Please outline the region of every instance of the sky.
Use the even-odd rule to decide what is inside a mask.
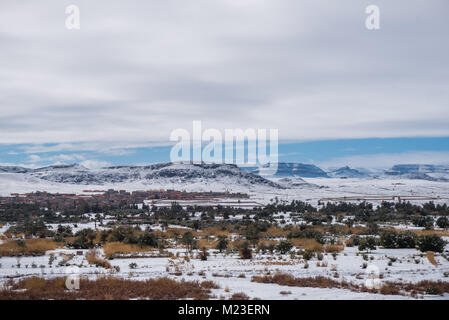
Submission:
[[[170,160],[170,133],[177,128],[191,129],[193,120],[201,120],[205,127],[220,130],[239,128],[279,129],[279,161],[314,163],[326,167],[348,165],[360,167],[387,166],[397,163],[449,163],[449,43],[447,39],[449,3],[445,0],[384,0],[299,1],[289,0],[168,0],[160,1],[2,0],[0,6],[0,164],[36,167],[58,163],[81,163],[89,168],[120,164],[143,164]],[[366,7],[373,4],[380,8],[380,30],[369,30],[365,27]],[[74,4],[80,8],[80,30],[67,30],[65,23],[67,6]]]

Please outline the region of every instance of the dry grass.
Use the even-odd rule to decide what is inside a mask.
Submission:
[[[399,295],[400,293],[400,291],[398,287],[392,283],[384,283],[380,289],[380,293],[384,295]]]
[[[283,295],[288,295],[292,293],[291,291],[280,291],[280,294]]]
[[[423,235],[436,235],[444,237],[449,237],[449,230],[411,230],[411,231],[416,233],[418,236]]]
[[[367,227],[358,226],[354,226],[350,228],[347,226],[343,226],[343,229],[346,234],[352,234],[357,235],[366,234],[366,233],[368,229]]]
[[[200,283],[202,284],[200,284],[202,288],[207,289],[218,289],[220,288],[219,285],[214,282],[209,280],[210,281],[204,281]]]
[[[64,245],[62,243],[58,243],[50,239],[28,239],[23,241],[25,245],[20,245],[19,241],[8,241],[4,243],[0,244],[0,256],[35,256],[44,255],[46,251],[53,250]]]
[[[325,245],[324,247],[324,251],[328,253],[338,253],[344,250],[344,246],[342,245]]]
[[[105,254],[106,257],[109,258],[113,257],[116,255],[125,254],[129,254],[147,252],[151,252],[153,253],[157,251],[154,248],[150,247],[142,247],[138,245],[130,244],[126,244],[119,242],[108,242],[103,246],[103,250]]]
[[[59,263],[60,265],[64,265],[68,263],[72,258],[73,260],[74,254],[70,254],[62,253],[60,255],[62,258],[60,262]]]
[[[219,241],[215,240],[200,239],[198,242],[198,247],[201,248],[211,249],[215,249]]]
[[[242,292],[238,292],[240,293],[235,293],[228,299],[231,300],[249,300],[249,296]]]
[[[253,282],[264,283],[274,283],[285,286],[303,287],[322,288],[337,288],[358,290],[360,286],[343,281],[341,282],[322,276],[312,277],[296,278],[291,275],[287,274],[278,273],[272,276],[268,275],[262,276],[254,276],[252,279]]]
[[[219,226],[214,226],[216,227],[211,227],[201,230],[201,232],[193,232],[194,236],[202,237],[207,236],[216,236],[214,237],[223,236],[228,237],[230,236],[230,232],[227,230],[221,230],[223,229]],[[185,231],[184,229],[183,234]]]
[[[279,241],[271,240],[260,240],[258,243],[259,246],[263,245],[262,244],[266,246],[267,247],[271,245],[274,245],[275,246],[279,244]]]
[[[314,277],[296,278],[288,274],[277,273],[276,275],[254,276],[252,279],[253,282],[264,283],[274,283],[279,285],[301,287],[324,288],[331,288],[348,289],[355,292],[363,292],[378,293],[388,295],[406,295],[408,292],[410,296],[414,297],[418,294],[437,294],[442,295],[445,293],[449,293],[449,282],[424,280],[416,283],[404,282],[384,282],[380,290],[370,289],[364,286],[344,281],[339,281],[321,276]]]
[[[266,232],[262,232],[261,235],[264,237],[268,236],[269,237],[285,237],[291,232],[276,226],[270,226]]]
[[[438,263],[435,258],[435,253],[430,251],[428,251],[427,253],[426,251],[426,256],[430,263],[434,265],[434,266],[438,266]]]
[[[243,244],[243,243],[247,241],[242,240],[240,241],[233,241],[229,242],[228,247],[231,248],[240,248]]]
[[[176,234],[178,237],[182,237],[183,234],[187,232],[192,232],[195,236],[195,232],[193,230],[189,230],[177,228],[167,228],[167,230],[166,231],[162,231],[158,230],[153,231],[154,235],[158,238],[174,238]]]
[[[350,238],[345,241],[345,245],[348,247],[352,247],[355,246],[354,240],[351,238]]]
[[[300,248],[306,250],[310,250],[316,252],[322,252],[323,250],[323,246],[314,239],[306,238],[293,238],[295,239],[291,239],[291,241],[295,247]]]
[[[257,264],[258,264],[266,266],[292,266],[301,264],[301,261],[297,260],[291,260],[287,261],[265,261],[257,262]]]
[[[144,281],[131,280],[112,277],[106,277],[94,280],[80,279],[80,290],[67,290],[65,286],[65,278],[46,279],[35,277],[31,277],[12,284],[6,289],[0,291],[0,300],[41,300],[45,299],[68,300],[86,299],[89,300],[120,300],[139,299],[162,300],[193,299],[210,299],[210,289],[202,287],[199,282],[177,281],[167,278],[151,279]]]
[[[426,293],[442,295],[445,293],[449,293],[449,282],[441,281],[442,280],[437,281],[423,280],[422,281],[415,283],[390,282],[387,282],[386,285],[393,286],[401,290],[406,292],[410,292],[412,296],[418,294],[426,294]]]
[[[414,233],[418,236],[425,235],[436,235],[444,237],[449,237],[449,230],[420,230],[412,229],[408,231],[410,231]],[[397,232],[399,230],[393,227],[385,227],[387,228],[382,228],[382,230],[387,230]]]
[[[112,267],[110,263],[106,260],[99,257],[98,254],[96,250],[89,250],[89,251],[86,255],[86,259],[90,265],[91,264],[92,264],[98,267],[108,268],[106,269],[108,269]]]

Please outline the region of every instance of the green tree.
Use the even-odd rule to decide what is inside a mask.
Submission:
[[[182,243],[187,246],[186,247],[188,251],[192,251],[194,244],[194,237],[192,233],[190,232],[185,232],[181,239],[181,243]]]
[[[249,248],[249,244],[246,240],[242,245],[239,251],[240,258],[243,259],[252,259],[252,251],[250,247]]]
[[[447,242],[443,240],[440,236],[436,235],[423,235],[418,238],[417,245],[418,249],[422,252],[432,251],[435,252],[443,252],[444,248],[447,243]]]
[[[376,239],[373,237],[366,237],[362,239],[361,239],[359,244],[358,246],[358,250],[361,251],[367,251],[376,250]]]
[[[396,232],[388,230],[384,231],[383,231],[380,236],[380,245],[384,247],[385,248],[397,248],[398,245],[397,240],[398,242],[398,236]]]
[[[260,232],[257,226],[253,224],[247,227],[245,234],[246,239],[252,243],[253,245],[257,244],[260,238]]]
[[[280,242],[277,247],[277,249],[281,254],[285,254],[289,252],[292,249],[293,245],[290,241],[280,241]]]
[[[228,245],[228,241],[226,237],[222,236],[220,236],[217,244],[216,249],[220,251],[220,253],[227,249]]]
[[[438,226],[439,227],[445,229],[449,227],[449,219],[446,217],[441,217],[437,219],[436,223]]]

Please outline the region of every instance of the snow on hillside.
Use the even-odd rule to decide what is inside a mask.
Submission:
[[[147,166],[120,166],[91,170],[78,165],[52,166],[19,173],[0,172],[0,194],[4,195],[41,190],[52,192],[74,192],[79,193],[86,189],[120,189],[131,190],[154,189],[171,189],[193,191],[236,191],[247,192],[261,189],[266,190],[283,189],[283,186],[259,176],[244,172],[234,165],[221,165],[161,163]]]
[[[78,165],[53,166],[34,170],[8,167],[0,169],[0,196],[7,196],[14,193],[41,191],[65,193],[82,193],[85,189],[96,190],[104,190],[109,189],[134,191],[135,190],[168,189],[192,191],[221,191],[240,192],[250,194],[253,199],[263,203],[267,203],[276,197],[285,200],[303,200],[315,205],[323,198],[354,197],[364,198],[373,196],[392,201],[392,196],[413,196],[428,197],[429,199],[415,202],[428,202],[431,197],[436,203],[449,202],[449,183],[440,181],[413,179],[407,179],[402,176],[387,175],[377,178],[370,177],[356,178],[324,178],[277,177],[267,178],[245,172],[233,165],[219,165],[162,163],[146,166],[120,166],[91,170]],[[375,203],[381,201],[369,201]]]
[[[449,203],[449,183],[445,182],[421,180],[409,179],[367,179],[353,178],[349,179],[329,178],[305,178],[304,181],[308,183],[307,187],[300,187],[281,190],[271,193],[267,193],[263,191],[256,195],[254,195],[254,199],[260,202],[267,202],[276,197],[280,200],[288,200],[286,201],[299,200],[306,201],[316,206],[320,199],[330,198],[359,197],[362,202],[364,197],[379,197],[378,201],[367,201],[375,204],[379,204],[383,198],[386,201],[392,201],[393,196],[423,197],[423,200],[412,200],[411,203],[421,203],[428,202],[432,198],[435,203]],[[345,201],[343,199],[334,201]],[[277,179],[272,180],[277,181]]]

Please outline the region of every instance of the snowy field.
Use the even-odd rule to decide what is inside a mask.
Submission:
[[[418,196],[436,198],[435,203],[449,203],[449,182],[440,182],[423,180],[399,179],[371,179],[355,178],[351,179],[329,178],[306,178],[298,179],[305,183],[283,189],[278,189],[273,187],[257,185],[242,185],[229,183],[225,180],[197,180],[187,183],[173,181],[169,184],[160,182],[153,183],[148,181],[127,182],[116,184],[109,183],[101,185],[82,185],[52,182],[25,175],[10,173],[0,173],[0,196],[9,196],[13,193],[23,193],[39,191],[46,191],[52,193],[73,193],[82,194],[84,190],[105,190],[110,189],[131,191],[164,189],[183,190],[190,192],[206,192],[210,191],[219,192],[227,191],[232,192],[240,192],[250,194],[252,200],[262,203],[267,203],[276,197],[280,200],[298,200],[307,201],[313,205],[317,204],[319,200],[325,198],[350,197],[370,197],[374,196],[391,200],[392,196]],[[410,201],[414,203],[421,203],[426,201]],[[280,179],[270,179],[277,183]],[[371,202],[380,204],[380,200]]]
[[[190,259],[184,259],[185,250],[180,248],[166,249],[174,255],[175,259],[165,257],[153,258],[128,258],[114,259],[109,261],[114,268],[110,269],[89,265],[85,256],[87,250],[82,250],[83,255],[76,255],[79,250],[61,249],[49,251],[43,256],[35,257],[0,257],[0,283],[33,275],[49,278],[67,275],[66,268],[76,266],[82,276],[93,277],[111,275],[132,279],[143,279],[167,276],[179,280],[211,280],[217,283],[221,288],[212,290],[217,299],[226,299],[235,293],[243,292],[251,298],[274,299],[415,299],[409,296],[354,292],[347,289],[325,289],[292,287],[252,282],[251,277],[281,272],[298,277],[323,276],[339,281],[343,280],[363,285],[368,279],[367,269],[374,268],[379,271],[380,281],[416,282],[423,280],[438,280],[449,281],[449,261],[438,253],[435,257],[438,265],[433,265],[425,255],[415,249],[387,249],[379,248],[365,257],[354,247],[347,247],[334,258],[329,252],[320,262],[316,257],[307,262],[289,255],[268,255],[254,254],[253,260],[241,260],[237,254],[225,255],[209,249],[208,261],[202,261],[196,257],[199,252],[194,252]],[[420,180],[360,179],[312,178],[304,180],[309,184],[287,189],[277,189],[266,187],[247,188],[240,186],[226,185],[226,182],[205,184],[200,182],[187,185],[177,184],[166,186],[137,183],[101,185],[82,185],[64,184],[26,179],[19,175],[3,173],[0,177],[0,195],[7,196],[13,193],[43,191],[65,193],[80,193],[87,189],[104,189],[147,190],[165,188],[192,191],[228,191],[249,193],[251,200],[266,204],[276,197],[280,200],[304,200],[315,206],[321,198],[360,196],[378,196],[388,198],[394,196],[422,196],[436,198],[435,203],[449,203],[449,183]],[[417,299],[449,299],[449,294],[443,296],[433,295],[419,295]],[[303,222],[293,220],[287,213],[274,218],[284,219],[285,224]],[[78,231],[84,228],[94,228],[94,223],[78,224],[74,231]],[[398,230],[414,228],[409,226],[397,225]],[[5,225],[0,230],[1,235],[9,226]],[[62,264],[62,260],[72,255],[74,256]],[[410,201],[415,204],[428,201]],[[98,249],[101,256],[103,249]],[[58,226],[52,225],[53,230]]]
[[[106,269],[89,265],[85,257],[87,250],[77,250],[59,249],[47,252],[46,256],[34,257],[0,257],[0,282],[3,283],[11,278],[18,279],[28,276],[56,277],[67,276],[67,267],[77,266],[81,275],[92,278],[107,275],[112,275],[137,280],[167,276],[179,280],[211,280],[217,283],[221,288],[212,290],[218,299],[225,299],[236,293],[243,292],[252,298],[269,299],[412,299],[407,296],[374,294],[354,292],[344,289],[301,288],[251,282],[252,276],[262,276],[268,273],[285,273],[298,277],[324,276],[337,280],[343,280],[363,285],[368,278],[367,270],[378,268],[381,282],[389,281],[416,282],[422,280],[445,280],[449,271],[449,261],[440,256],[435,257],[439,265],[433,266],[424,255],[414,249],[379,249],[368,254],[368,262],[363,259],[362,254],[358,254],[357,248],[348,247],[335,258],[330,254],[324,254],[322,262],[314,258],[308,262],[308,269],[304,268],[305,261],[285,255],[273,257],[268,255],[255,255],[252,260],[240,260],[237,255],[224,255],[210,249],[207,262],[192,258],[188,261],[184,260],[185,249],[168,249],[175,254],[178,253],[178,257],[170,258],[148,258],[116,259],[110,260],[111,265],[118,269]],[[449,295],[442,296],[422,295],[417,298],[434,299],[449,299]],[[63,265],[59,265],[66,254],[74,256]],[[389,265],[390,257],[395,257],[395,262]],[[366,270],[362,267],[365,262],[369,265]],[[84,255],[76,255],[76,251],[82,251]],[[318,262],[326,267],[318,266]]]
[[[263,190],[256,192],[251,192],[252,198],[258,201],[266,202],[275,197],[281,200],[299,200],[306,201],[315,206],[320,199],[327,198],[354,197],[378,197],[383,198],[387,201],[392,201],[392,196],[415,196],[434,198],[439,200],[432,200],[436,203],[449,203],[449,183],[423,180],[397,179],[362,179],[356,178],[350,179],[328,178],[303,178],[303,180],[314,186],[304,186],[271,192],[267,192]],[[419,201],[412,200],[411,203],[417,204],[430,201],[429,200]],[[380,201],[368,201],[379,205]]]

